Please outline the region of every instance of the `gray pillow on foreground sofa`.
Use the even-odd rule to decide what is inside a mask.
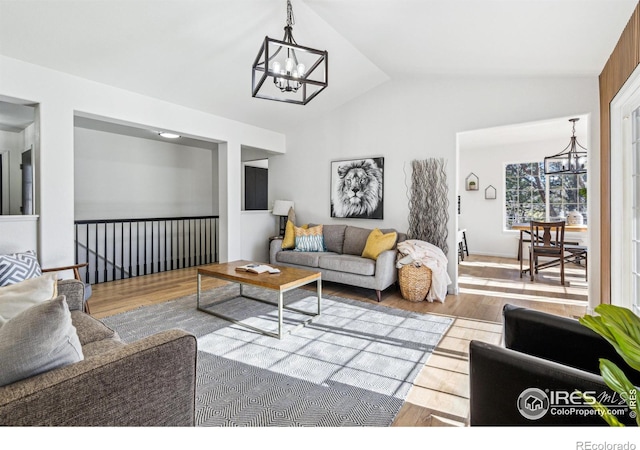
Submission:
[[[117,333],[99,321],[81,311],[84,298],[84,284],[77,280],[62,280],[57,283],[58,294],[66,298],[72,325],[76,330],[84,359],[77,362],[67,361],[61,366],[0,387],[0,426],[194,426],[196,365],[197,344],[194,336],[180,330],[164,331],[127,345],[119,339]],[[3,327],[10,326],[12,318]]]
[[[378,255],[377,260],[361,257],[372,229],[343,225],[323,225],[324,244],[326,251],[318,252],[308,252],[282,249],[283,240],[277,239],[271,241],[270,248],[270,264],[304,268],[319,271],[324,281],[329,281],[376,290],[377,301],[381,301],[381,292],[397,281],[397,270],[395,266],[397,252],[395,244],[391,250],[384,251]],[[396,244],[406,239],[406,234],[397,232]],[[397,230],[389,229],[381,229],[384,234]],[[310,229],[315,224],[309,224]]]

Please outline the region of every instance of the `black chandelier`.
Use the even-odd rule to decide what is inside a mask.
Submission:
[[[287,18],[283,40],[272,39],[267,36],[252,66],[252,97],[305,105],[327,87],[328,79],[328,52],[298,45],[292,35],[292,27],[295,22],[291,2],[287,0]]]
[[[544,158],[544,173],[548,175],[551,174],[579,174],[587,172],[587,149],[578,143],[575,134],[575,124],[580,118],[573,118],[568,120],[573,123],[572,137],[568,146],[561,152],[555,155]]]

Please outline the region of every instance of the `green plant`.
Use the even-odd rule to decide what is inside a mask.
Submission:
[[[583,187],[578,190],[578,194],[585,199],[585,202],[587,199],[587,188],[585,187]]]
[[[613,305],[601,304],[594,309],[598,316],[587,315],[579,319],[580,323],[589,328],[607,340],[628,365],[637,371],[640,371],[640,318],[629,309]],[[618,393],[635,415],[636,423],[640,426],[640,408],[637,401],[637,389],[629,380],[622,370],[609,360],[601,358],[599,367],[601,375],[609,388]],[[614,415],[610,414],[606,407],[596,401],[593,397],[580,393],[582,397],[590,403],[596,410],[600,411],[604,420],[611,426],[623,426]]]

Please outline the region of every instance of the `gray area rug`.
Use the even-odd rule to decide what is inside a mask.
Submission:
[[[452,321],[446,317],[419,314],[353,300],[323,295],[321,317],[280,340],[260,334],[197,310],[195,294],[164,303],[145,307],[103,319],[106,324],[116,330],[124,341],[131,342],[166,329],[179,328],[194,334],[198,340],[196,425],[203,426],[390,426],[397,415],[415,378]],[[237,297],[239,293],[235,284],[205,292],[200,303],[234,317],[261,327],[277,331],[277,306]],[[306,311],[314,312],[317,304],[315,292],[299,289],[286,294],[284,303]],[[244,293],[274,301],[277,297],[269,291],[245,287]],[[287,311],[285,315],[285,328],[293,327],[307,316]]]

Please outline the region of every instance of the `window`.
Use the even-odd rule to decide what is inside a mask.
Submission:
[[[587,221],[587,207],[586,198],[587,174],[544,175],[544,162],[532,162],[528,163],[507,164],[505,168],[505,228],[510,229],[513,223],[526,223],[532,220],[555,220],[565,218],[567,213],[575,210],[583,215],[585,224]]]

